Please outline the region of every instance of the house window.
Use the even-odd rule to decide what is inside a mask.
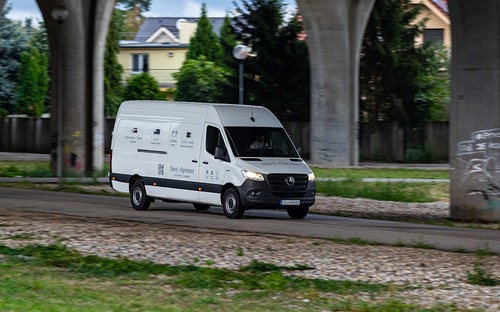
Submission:
[[[425,29],[424,32],[424,42],[426,43],[441,44],[441,46],[444,42],[444,30],[442,29]]]
[[[149,66],[148,55],[146,54],[133,54],[132,57],[132,73],[148,72]]]
[[[173,57],[174,55],[174,53],[172,52],[168,52],[167,56],[168,54],[168,57]]]

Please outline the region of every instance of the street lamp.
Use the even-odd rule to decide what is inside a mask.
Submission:
[[[63,71],[62,72],[63,61],[62,36],[60,32],[57,37],[57,49],[59,49],[58,66],[57,93],[57,151],[56,168],[58,180],[59,188],[63,187],[62,186],[62,156],[63,150],[62,133],[63,129],[62,124],[62,111],[63,107],[62,103],[62,99]],[[51,12],[51,17],[61,26],[68,16],[69,12],[65,6],[59,5],[55,5]],[[61,32],[61,29],[58,30]]]
[[[249,49],[247,46],[243,45],[238,45],[233,48],[233,49],[232,53],[235,58],[239,60],[239,104],[243,104],[243,92],[244,88],[243,84],[244,72],[244,67],[243,62],[249,55]]]

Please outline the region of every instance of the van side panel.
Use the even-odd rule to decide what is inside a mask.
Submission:
[[[113,166],[113,171],[119,175],[117,179],[116,189],[122,192],[128,192],[129,183],[131,178],[136,175],[142,177],[146,186],[147,193],[152,196],[166,196],[166,189],[159,187],[162,184],[157,182],[165,176],[165,169],[167,161],[168,133],[170,129],[170,122],[157,122],[153,123],[141,120],[127,119],[119,119],[114,133]]]
[[[199,200],[198,189],[199,160],[202,134],[202,124],[198,123],[180,122],[173,122],[171,126],[169,145],[168,165],[166,169],[166,173],[168,192],[169,198],[177,200],[196,202]]]

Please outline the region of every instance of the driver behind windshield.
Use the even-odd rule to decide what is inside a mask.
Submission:
[[[255,138],[255,141],[250,145],[250,149],[268,149],[269,147],[269,145],[265,142],[263,134],[257,134]]]

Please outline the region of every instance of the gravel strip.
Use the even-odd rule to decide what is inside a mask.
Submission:
[[[481,309],[488,311],[500,311],[500,286],[489,287],[466,284],[467,272],[472,271],[477,264],[477,255],[430,250],[376,246],[358,246],[333,243],[326,240],[208,230],[166,226],[133,222],[88,218],[84,218],[0,210],[0,244],[15,247],[30,244],[51,244],[59,242],[84,254],[91,254],[109,258],[124,257],[134,260],[144,260],[175,265],[191,264],[210,267],[237,269],[256,260],[283,266],[306,265],[314,269],[287,273],[307,278],[377,282],[414,286],[411,290],[387,294],[387,296],[426,306],[438,303],[453,303],[462,308]],[[350,210],[349,205],[365,206],[370,203],[363,200],[347,200],[332,198],[318,198],[318,203],[314,209],[327,209],[333,202],[338,209]],[[500,279],[500,256],[489,256],[482,260],[481,265],[493,278]],[[437,213],[432,205],[419,205],[406,211],[398,211],[396,204],[386,203],[393,213],[428,210],[431,215]],[[375,300],[368,296],[363,300]],[[346,207],[340,207],[340,200]]]

